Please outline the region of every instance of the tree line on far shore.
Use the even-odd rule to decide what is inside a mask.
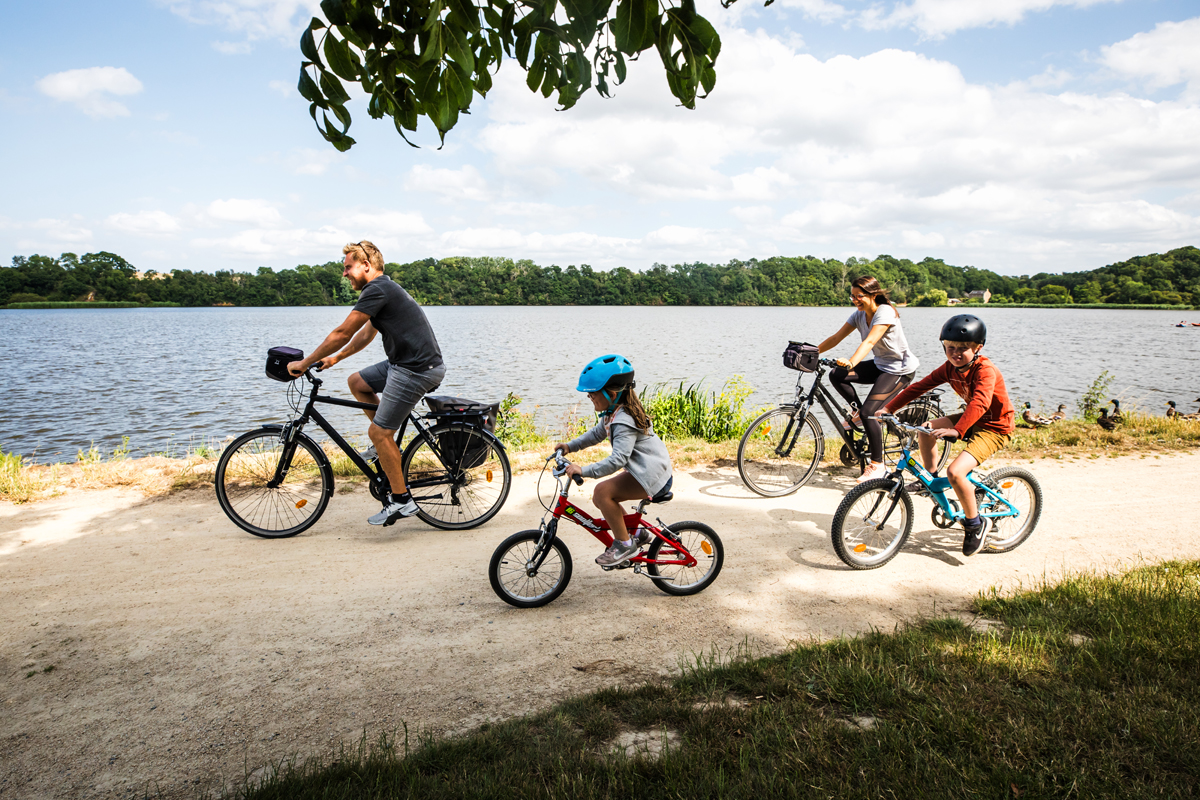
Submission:
[[[1016,277],[928,258],[919,262],[882,255],[872,260],[782,256],[716,265],[697,263],[668,266],[659,264],[639,273],[623,267],[602,272],[587,266],[538,266],[529,260],[483,257],[428,258],[403,264],[389,263],[386,271],[424,305],[753,305],[780,306],[845,305],[850,283],[861,274],[875,275],[898,304],[941,305],[975,291],[990,290],[991,302],[1052,305],[1105,303],[1200,306],[1200,249],[1190,246],[1163,253],[1140,256],[1089,271],[1059,274],[1041,273]],[[10,267],[0,267],[0,305],[45,302],[126,302],[191,306],[300,306],[352,304],[358,295],[343,277],[341,262],[299,266],[277,272],[262,266],[254,273],[176,270],[169,273],[141,272],[115,253],[101,252],[79,256],[67,252],[56,258],[41,255],[15,256]]]

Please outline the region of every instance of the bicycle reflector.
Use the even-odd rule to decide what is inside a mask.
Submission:
[[[304,507],[308,503],[307,499],[302,499],[295,503],[295,508],[299,509]]]
[[[1001,484],[1001,488],[1008,489],[1013,488],[1014,482],[1010,480],[1005,482]]]
[[[859,553],[863,552],[867,549],[865,544],[860,544],[854,547],[854,551]]]
[[[493,471],[489,469],[489,470],[486,471],[486,478],[487,482],[492,482],[493,478]]]
[[[708,555],[712,555],[713,551],[712,547],[708,541],[701,541],[701,549]]]

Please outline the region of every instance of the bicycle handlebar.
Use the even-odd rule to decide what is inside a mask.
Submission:
[[[894,415],[888,414],[877,414],[872,417],[880,422],[887,422],[900,429],[918,433],[930,434],[931,429],[923,426],[915,426],[902,421]],[[959,437],[956,432],[953,436],[947,436],[942,438],[956,441]]]
[[[561,477],[565,472],[566,468],[571,462],[564,458],[559,450],[555,450],[553,454],[546,461],[555,460],[556,466],[552,473],[556,477]],[[573,475],[572,478],[577,485],[583,486],[583,479],[581,475]]]

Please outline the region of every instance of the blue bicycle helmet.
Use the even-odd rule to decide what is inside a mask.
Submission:
[[[586,392],[597,392],[617,388],[623,389],[634,385],[634,370],[630,360],[618,354],[609,354],[594,359],[585,366],[580,375],[577,391]]]

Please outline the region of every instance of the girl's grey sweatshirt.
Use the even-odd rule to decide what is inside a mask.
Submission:
[[[612,452],[610,456],[598,462],[582,467],[582,476],[588,478],[595,478],[607,476],[623,468],[629,472],[650,497],[656,495],[672,476],[672,467],[669,455],[663,443],[653,432],[652,426],[645,434],[638,429],[631,415],[623,408],[618,408],[614,413],[580,436],[567,444],[571,452],[576,452],[599,443],[606,438],[611,438]]]

